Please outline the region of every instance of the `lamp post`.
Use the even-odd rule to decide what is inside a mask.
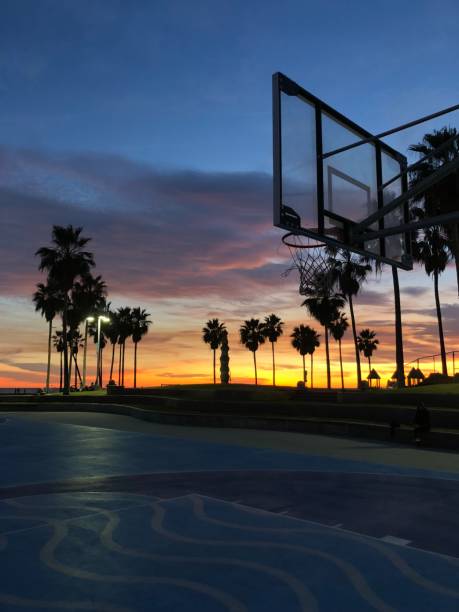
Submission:
[[[97,361],[96,380],[96,384],[95,386],[97,389],[100,388],[101,377],[100,374],[100,348],[101,322],[109,322],[110,320],[109,318],[103,315],[98,315],[97,334]]]
[[[83,365],[83,370],[82,381],[81,386],[83,390],[86,385],[86,367],[87,347],[88,327],[88,323],[93,321],[96,319],[92,316],[88,316],[85,320],[85,329],[84,342]]]

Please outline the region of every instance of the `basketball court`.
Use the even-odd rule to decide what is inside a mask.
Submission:
[[[459,571],[458,544],[459,462],[456,455],[359,441],[284,433],[161,426],[112,415],[38,413],[20,416],[10,413],[0,425],[1,450],[0,527],[4,562],[0,590],[2,611],[18,609],[240,611],[341,609],[343,600],[351,610],[457,610],[459,599],[457,580]]]

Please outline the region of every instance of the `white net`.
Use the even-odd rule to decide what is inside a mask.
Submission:
[[[313,287],[315,279],[319,276],[325,277],[331,269],[330,253],[327,249],[326,245],[306,236],[289,233],[282,237],[282,242],[288,247],[292,260],[292,266],[285,271],[284,275],[286,276],[293,270],[297,269],[299,276],[299,293],[306,296]]]

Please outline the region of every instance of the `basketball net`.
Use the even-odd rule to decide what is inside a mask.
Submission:
[[[299,276],[299,293],[306,296],[315,285],[318,276],[326,277],[331,268],[330,255],[327,251],[326,244],[306,236],[289,233],[282,237],[282,241],[289,249],[293,265],[285,271],[284,276],[287,276],[293,269],[297,269]]]

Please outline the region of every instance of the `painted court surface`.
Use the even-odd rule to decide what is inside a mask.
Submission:
[[[459,459],[458,455],[346,439],[268,432],[176,428],[139,422],[125,417],[79,413],[8,415],[0,425],[0,542],[2,569],[0,576],[0,609],[4,612],[16,610],[53,610],[221,612],[333,610],[459,610]]]

